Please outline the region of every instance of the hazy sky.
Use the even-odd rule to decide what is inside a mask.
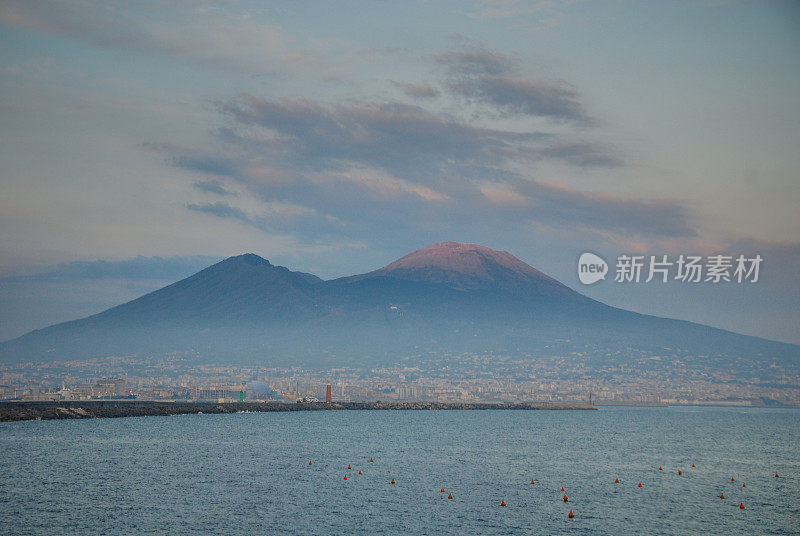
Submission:
[[[443,240],[474,242],[505,250],[589,296],[642,312],[687,319],[772,338],[800,343],[800,5],[795,2],[694,1],[688,2],[581,1],[327,2],[35,2],[0,1],[0,339],[101,310],[186,275],[219,257],[254,251],[278,264],[328,277],[369,271],[413,250]],[[758,284],[617,284],[608,280],[586,288],[576,278],[576,258],[587,248],[612,261],[620,254],[761,254],[764,260]]]

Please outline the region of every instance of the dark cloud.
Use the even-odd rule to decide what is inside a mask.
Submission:
[[[400,103],[355,103],[327,106],[304,98],[273,100],[248,95],[217,104],[229,123],[218,131],[227,156],[194,154],[190,157],[176,156],[172,161],[185,169],[226,175],[266,203],[263,214],[255,216],[227,203],[192,204],[188,209],[227,219],[232,219],[268,232],[283,231],[303,239],[315,239],[324,234],[341,239],[369,241],[379,228],[384,238],[430,233],[431,229],[457,231],[471,228],[514,225],[522,226],[535,222],[615,233],[626,236],[695,237],[687,210],[677,201],[627,199],[588,193],[536,180],[511,169],[531,167],[541,160],[561,161],[573,166],[613,166],[621,163],[610,148],[600,143],[571,141],[539,132],[516,132],[478,127],[419,107]],[[271,210],[274,204],[295,207],[294,211]]]
[[[433,114],[420,107],[401,103],[365,103],[327,107],[305,99],[266,100],[249,94],[236,99],[219,104],[220,110],[241,126],[257,126],[266,129],[272,137],[267,139],[243,132],[236,141],[239,147],[256,143],[264,153],[285,161],[291,161],[295,167],[328,171],[346,169],[355,163],[384,169],[399,178],[429,182],[436,176],[445,176],[443,168],[461,167],[462,171],[470,165],[497,165],[510,158],[522,160],[539,158],[536,143],[551,136],[538,132],[520,133],[476,127],[461,122],[451,117]],[[229,142],[235,139],[228,133],[225,137]]]
[[[416,84],[392,81],[392,84],[400,89],[409,97],[416,99],[428,99],[437,97],[440,93],[439,90],[426,83],[416,83]]]
[[[479,43],[465,41],[466,49],[446,52],[434,56],[434,61],[445,70],[446,76],[445,87],[454,95],[465,98],[472,102],[488,105],[491,112],[504,116],[538,116],[560,121],[568,121],[586,125],[591,124],[592,119],[583,108],[579,100],[580,95],[573,87],[563,82],[556,83],[539,80],[529,80],[515,76],[517,63],[512,57],[488,50]]]
[[[586,113],[578,100],[578,93],[567,84],[553,84],[540,81],[531,81],[505,76],[473,76],[450,80],[446,86],[455,94],[491,105],[497,109],[500,114],[505,116],[520,115],[538,116],[587,124],[591,123],[591,119]]]

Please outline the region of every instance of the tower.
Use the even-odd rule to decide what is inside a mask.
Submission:
[[[325,400],[327,404],[332,402],[332,396],[331,385],[327,383],[326,392],[326,396]]]

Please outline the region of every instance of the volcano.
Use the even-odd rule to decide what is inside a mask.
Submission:
[[[515,291],[536,287],[551,286],[566,287],[505,251],[497,251],[484,246],[453,242],[444,242],[434,244],[409,254],[380,269],[365,275],[364,277],[384,276],[413,281],[451,285],[458,288],[491,288]]]
[[[0,345],[0,360],[17,362],[48,361],[120,355],[155,355],[183,353],[203,362],[256,363],[277,366],[302,364],[311,367],[346,365],[364,367],[396,362],[410,355],[477,353],[535,358],[555,351],[620,356],[633,349],[658,355],[678,349],[690,355],[798,361],[800,348],[687,322],[644,315],[614,308],[582,295],[508,253],[473,244],[442,242],[412,252],[372,272],[326,281],[316,276],[279,267],[254,254],[237,255],[207,268],[190,277],[99,314],[37,330]]]

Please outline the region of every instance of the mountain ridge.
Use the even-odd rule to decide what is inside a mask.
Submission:
[[[536,356],[547,351],[555,340],[568,340],[572,349],[598,344],[612,352],[632,347],[657,350],[685,346],[696,355],[786,356],[796,361],[800,347],[677,320],[661,318],[618,309],[582,295],[510,254],[475,244],[440,242],[420,249],[368,273],[325,281],[312,274],[288,270],[252,253],[230,257],[173,284],[97,314],[34,331],[0,344],[0,360],[57,360],[85,356],[116,355],[193,351],[210,358],[304,361],[310,364],[335,363],[343,358],[368,365],[420,352],[494,352]]]

